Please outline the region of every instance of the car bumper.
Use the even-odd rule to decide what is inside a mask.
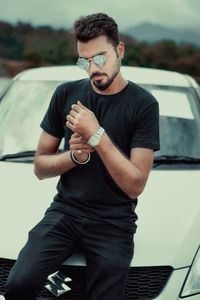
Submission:
[[[126,291],[125,295],[124,300],[139,300],[143,299],[148,300],[152,299],[159,300],[176,300],[183,299],[180,295],[181,290],[187,274],[189,268],[174,269],[169,266],[158,266],[154,267],[131,267],[129,275],[127,282]],[[57,298],[52,295],[45,287],[42,290],[38,299],[42,300],[51,299],[51,300],[56,299],[68,300],[75,299],[83,300],[86,286],[86,266],[62,265],[60,269],[61,272],[72,279],[70,286],[71,290]],[[4,292],[5,287],[3,285],[6,281],[9,272],[14,262],[13,260],[4,259],[0,259],[1,268],[0,277],[0,295]],[[194,300],[200,300],[200,294],[186,298]],[[45,284],[49,283],[48,280]]]
[[[189,269],[189,267],[180,269],[173,270],[173,271],[165,286],[161,292],[154,300],[177,300],[182,299],[200,300],[200,294],[188,296],[186,298],[181,297],[181,290],[183,286],[185,279]]]

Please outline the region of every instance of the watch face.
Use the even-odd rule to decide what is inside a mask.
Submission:
[[[92,147],[95,147],[98,143],[99,139],[95,136],[91,136],[89,142]]]
[[[100,129],[94,134],[89,138],[88,143],[91,147],[95,147],[100,143],[101,137],[104,132],[104,129],[100,127]]]

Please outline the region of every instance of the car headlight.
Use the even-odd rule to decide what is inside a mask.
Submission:
[[[200,293],[200,247],[199,247],[196,253],[190,268],[187,275],[181,294],[181,297],[185,297],[193,295]]]

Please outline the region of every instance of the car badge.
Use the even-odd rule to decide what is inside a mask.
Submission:
[[[59,271],[58,271],[54,273],[49,275],[47,278],[47,279],[50,283],[45,285],[45,288],[51,292],[54,296],[58,297],[63,294],[71,290],[71,289],[67,284],[73,280],[71,278],[66,276],[66,275]]]

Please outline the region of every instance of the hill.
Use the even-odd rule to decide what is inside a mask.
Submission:
[[[196,31],[191,29],[181,29],[164,27],[162,26],[150,23],[142,23],[142,24],[128,28],[124,31],[124,33],[129,35],[139,41],[145,41],[150,43],[154,43],[159,41],[168,40],[172,40],[177,43],[179,44],[183,43],[187,43],[195,45],[200,47],[200,31]]]

